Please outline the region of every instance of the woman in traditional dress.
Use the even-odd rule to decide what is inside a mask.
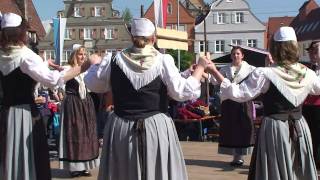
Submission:
[[[36,108],[34,93],[36,83],[39,82],[48,87],[63,86],[64,82],[75,76],[88,68],[90,64],[86,63],[81,67],[79,66],[74,67],[62,74],[58,71],[51,71],[43,61],[42,58],[26,47],[28,26],[26,20],[14,13],[5,13],[1,19],[0,79],[3,93],[3,101],[1,102],[0,119],[0,180],[50,180],[51,178],[48,149],[44,126],[38,110]]]
[[[219,133],[219,140],[218,153],[223,154],[233,155],[233,159],[230,164],[232,166],[240,166],[244,164],[243,156],[251,154],[253,149],[254,141],[254,128],[252,119],[250,117],[252,101],[239,103],[230,99],[226,99],[222,98],[221,109],[221,117]],[[225,66],[220,69],[221,74],[232,82],[238,84],[244,80],[255,68],[255,67],[248,64],[244,59],[244,53],[241,47],[233,46],[231,53],[232,64]],[[217,85],[218,83],[216,79],[212,76],[209,80],[212,84]]]
[[[314,160],[313,159],[311,138],[309,128],[301,112],[302,104],[308,94],[320,95],[320,81],[314,72],[298,62],[299,59],[297,39],[293,28],[289,27],[281,27],[274,35],[271,47],[271,53],[274,64],[270,67],[261,68],[257,68],[246,80],[239,84],[233,83],[222,75],[215,67],[214,64],[209,66],[208,71],[212,73],[221,84],[221,96],[226,99],[231,99],[238,102],[245,102],[253,99],[263,93],[264,114],[264,118],[261,125],[258,138],[249,173],[249,179],[262,180],[317,180],[318,178]]]
[[[99,147],[97,135],[95,106],[91,97],[87,90],[83,80],[84,74],[81,74],[66,82],[65,89],[65,97],[62,103],[60,139],[59,152],[60,168],[69,170],[72,177],[81,176],[91,176],[89,170],[99,166]],[[68,66],[65,66],[66,70],[75,66],[81,66],[87,59],[86,50],[84,46],[77,44],[73,45],[73,51],[68,60]]]
[[[163,54],[156,50],[153,46],[155,42],[155,28],[152,22],[145,18],[137,18],[132,21],[131,31],[133,46],[116,54],[114,58],[109,54],[103,58],[100,66],[92,66],[85,77],[85,81],[88,88],[93,91],[103,93],[111,90],[113,96],[114,112],[110,114],[104,130],[104,141],[98,180],[187,180],[187,174],[184,160],[178,138],[175,130],[174,123],[167,113],[168,108],[167,95],[171,96],[173,99],[181,101],[198,98],[200,95],[200,80],[205,67],[207,63],[203,58],[199,63],[192,76],[186,79],[182,78],[171,56],[167,54]]]

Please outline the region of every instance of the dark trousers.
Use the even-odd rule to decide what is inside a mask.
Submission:
[[[316,106],[306,105],[307,106],[303,106],[303,110],[302,111],[305,118],[307,122],[310,129],[312,140],[313,147],[314,159],[318,170],[319,168],[320,170],[320,106]]]

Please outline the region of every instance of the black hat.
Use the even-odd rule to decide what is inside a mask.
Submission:
[[[310,51],[313,47],[314,48],[317,43],[320,43],[320,41],[318,40],[316,41],[312,41],[308,48],[306,48],[306,51]]]

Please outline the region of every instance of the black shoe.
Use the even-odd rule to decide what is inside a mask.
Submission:
[[[81,175],[84,176],[92,176],[90,172],[86,170],[82,171],[81,170]]]
[[[243,166],[244,162],[243,160],[236,160],[238,161],[234,161],[230,162],[230,165],[234,167],[239,167]]]
[[[80,177],[82,173],[83,172],[75,171],[71,171],[70,173],[71,177]]]

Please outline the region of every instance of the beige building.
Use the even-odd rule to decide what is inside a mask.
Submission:
[[[87,49],[89,53],[99,53],[102,55],[107,51],[116,51],[127,47],[131,45],[131,40],[124,21],[120,16],[120,12],[112,8],[112,0],[65,0],[64,3],[65,7],[63,11],[59,11],[56,15],[67,18],[66,28],[65,32],[63,57],[60,64],[65,64],[69,55],[71,54],[72,46],[75,43],[84,45]],[[55,59],[55,55],[53,43],[53,33],[52,22],[48,32],[44,40],[39,45],[39,49],[45,59]]]

